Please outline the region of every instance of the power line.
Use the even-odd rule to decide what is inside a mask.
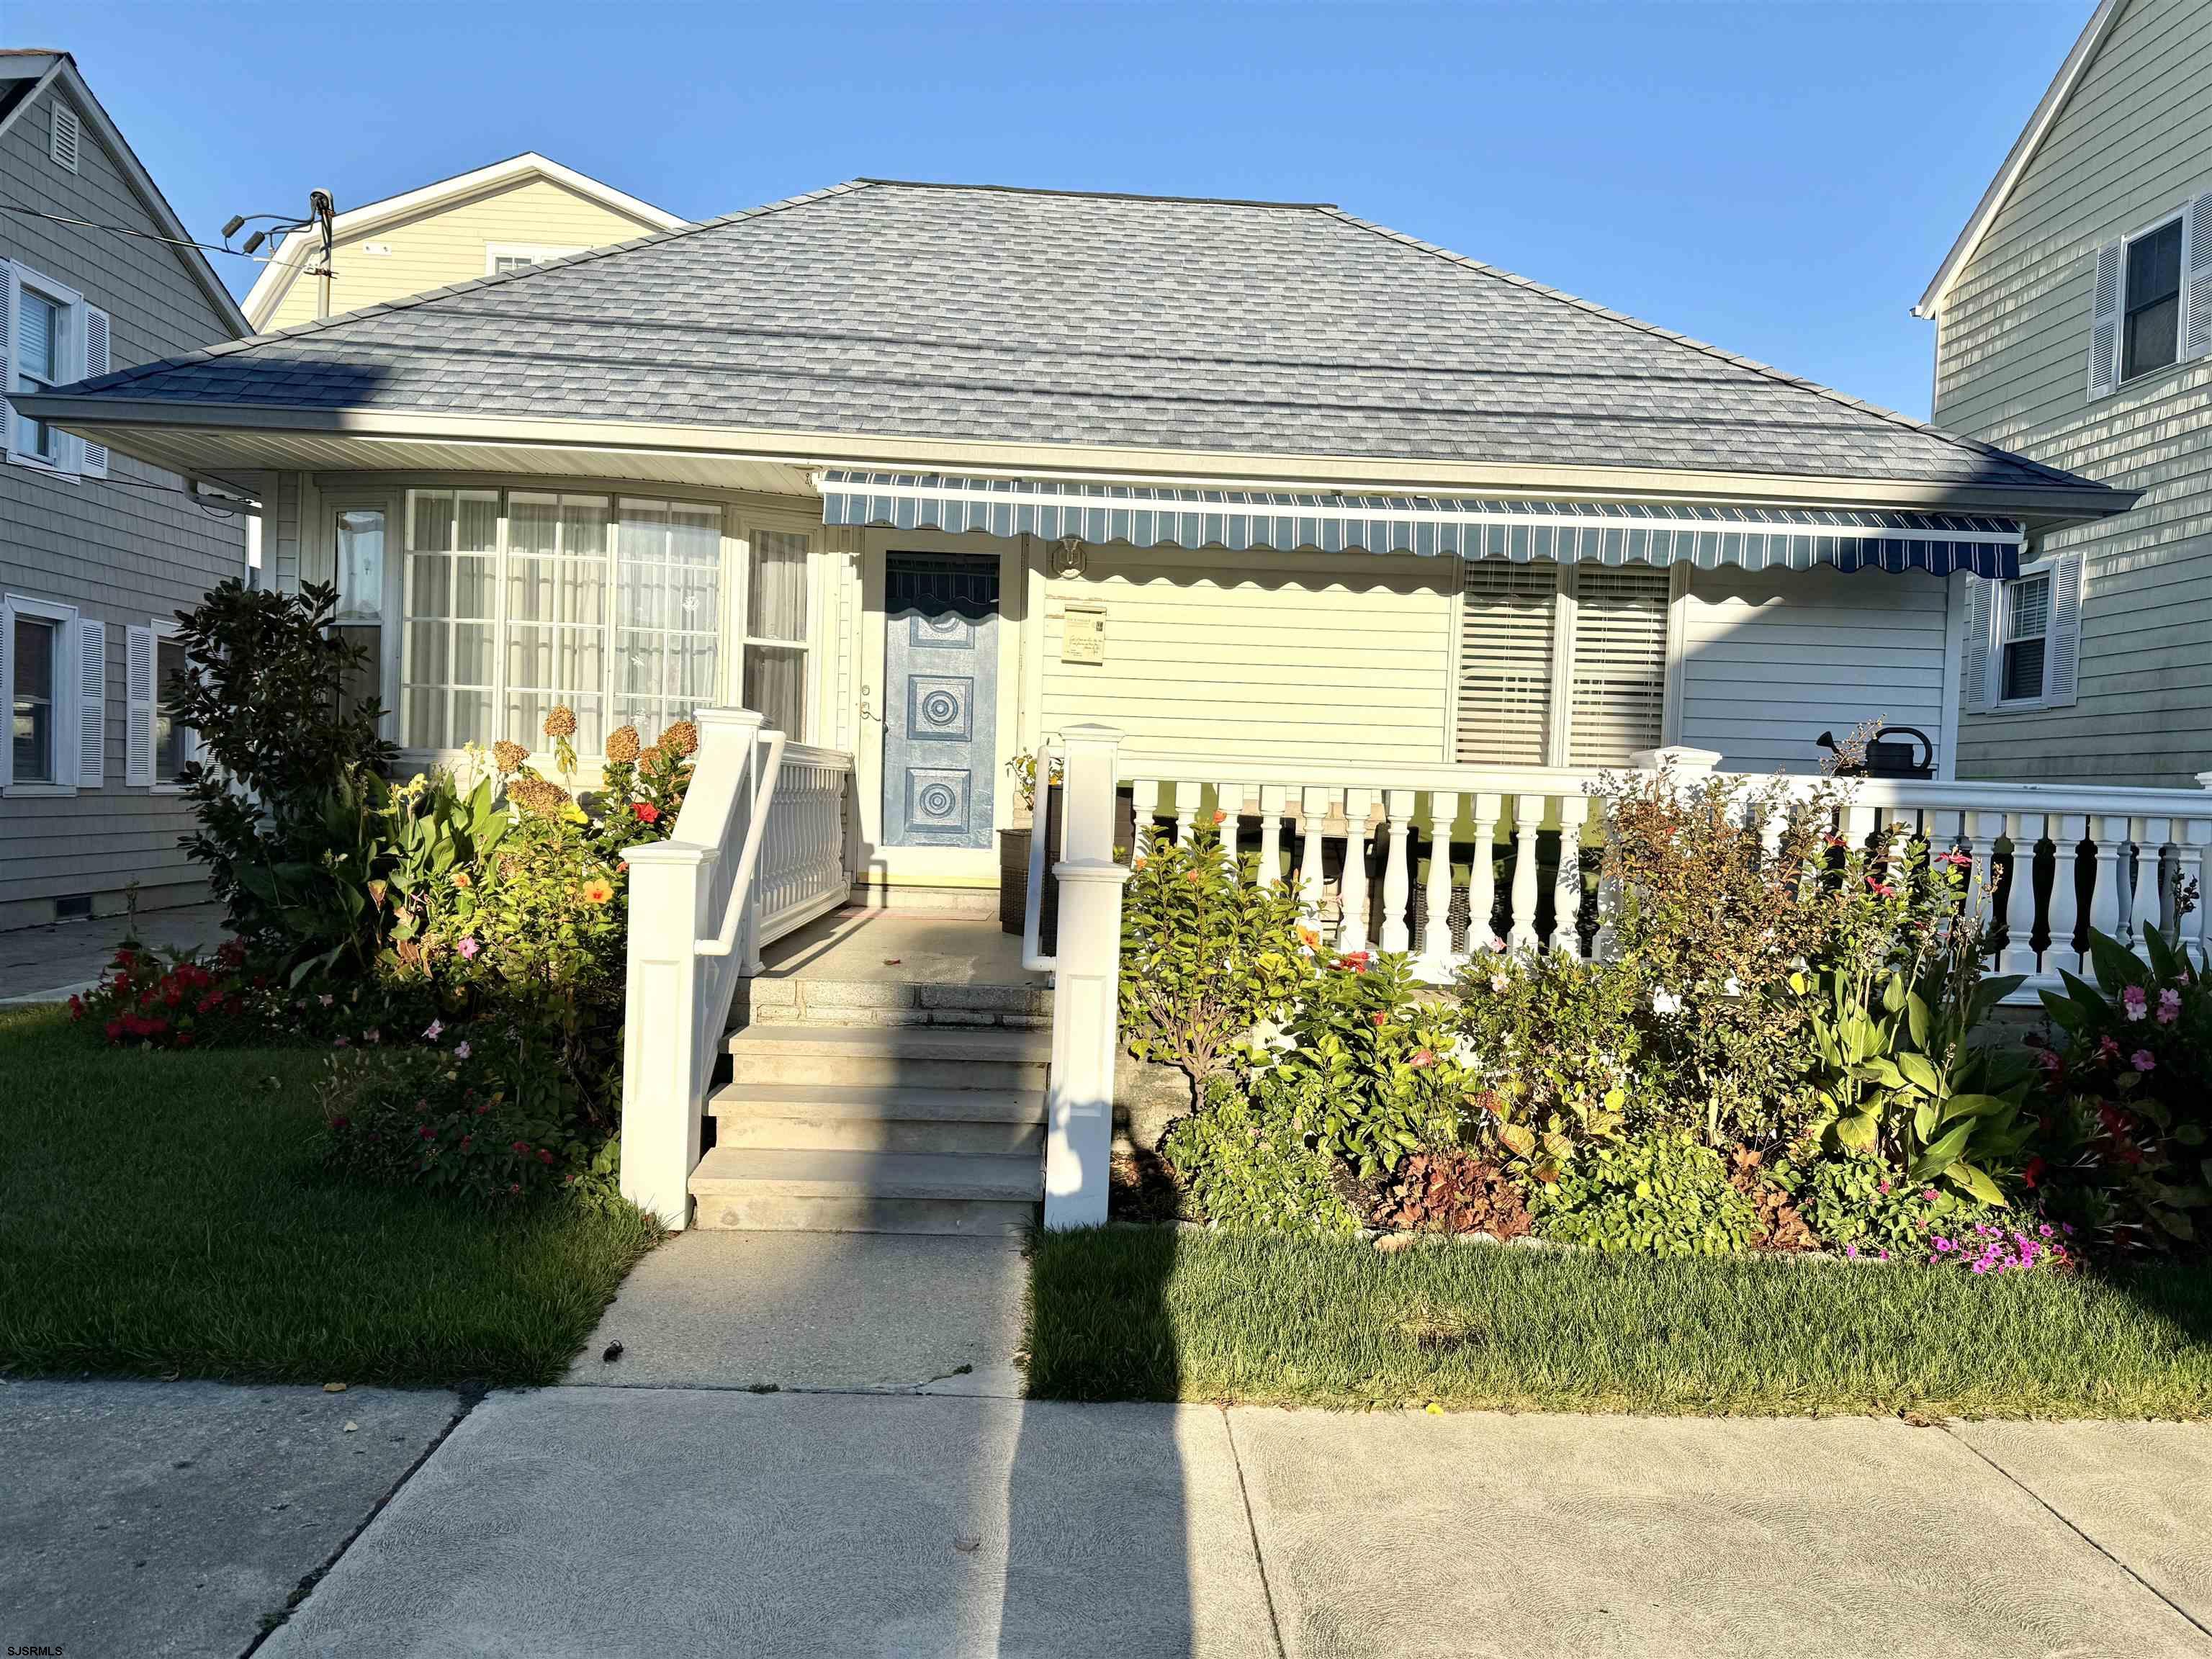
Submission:
[[[127,227],[102,224],[68,216],[55,214],[12,202],[0,202],[0,210],[84,228],[163,243],[167,245],[221,252],[260,263],[272,263],[274,257],[247,253],[237,249],[184,239],[174,239]]]

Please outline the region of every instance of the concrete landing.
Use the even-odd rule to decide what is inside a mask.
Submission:
[[[632,1273],[566,1379],[571,1383],[612,1387],[904,1390],[1019,1395],[1014,1357],[1021,1339],[1027,1267],[1018,1243],[989,1239],[870,1233],[691,1231],[649,1253]],[[608,1364],[600,1356],[611,1340],[625,1345],[621,1359]]]
[[[833,1024],[853,1025],[929,1024],[947,1025],[1038,1027],[1049,1023],[1052,992],[1049,975],[1024,972],[1019,937],[1003,933],[993,921],[849,908],[830,915],[766,948],[764,973],[745,982],[737,1012],[740,1023],[753,1024]]]

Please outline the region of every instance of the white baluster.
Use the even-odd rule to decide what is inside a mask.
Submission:
[[[1301,907],[1309,927],[1319,929],[1325,893],[1324,858],[1322,825],[1328,809],[1329,795],[1326,789],[1309,787],[1302,790],[1300,821],[1303,845],[1299,891]]]
[[[1514,831],[1514,862],[1510,888],[1511,912],[1507,943],[1511,951],[1534,950],[1539,942],[1535,927],[1538,883],[1536,837],[1548,803],[1545,796],[1522,795],[1516,797]]]
[[[1258,884],[1264,888],[1273,888],[1281,879],[1281,822],[1286,792],[1281,786],[1263,785],[1260,790],[1261,838],[1258,873]]]
[[[1401,953],[1411,950],[1409,916],[1411,883],[1407,842],[1415,795],[1412,790],[1389,790],[1384,795],[1388,836],[1382,896],[1383,910],[1379,948],[1385,952]]]
[[[1874,808],[1855,803],[1844,805],[1841,812],[1842,826],[1841,832],[1848,852],[1864,852],[1878,825],[1877,813]]]
[[[2080,920],[2078,885],[2081,842],[2086,838],[2087,818],[2075,815],[2055,815],[2050,818],[2056,856],[2048,924],[2050,943],[2045,959],[2046,971],[2055,975],[2059,970],[2080,973],[2083,959],[2074,943]]]
[[[1190,845],[1200,802],[1200,787],[1195,781],[1176,781],[1174,785],[1176,805],[1175,837],[1176,847],[1187,849]]]
[[[1581,860],[1583,830],[1590,812],[1588,796],[1564,796],[1560,801],[1561,835],[1559,860],[1553,893],[1555,923],[1551,943],[1554,951],[1579,957],[1582,951],[1579,926],[1583,890]]]
[[[1346,826],[1340,893],[1342,912],[1338,945],[1345,952],[1363,951],[1368,948],[1368,883],[1366,863],[1372,796],[1367,791],[1346,790],[1344,807]]]
[[[1238,855],[1243,811],[1245,799],[1244,787],[1240,783],[1228,782],[1217,785],[1218,810],[1220,815],[1217,827],[1224,855],[1232,873],[1242,871]]]
[[[1425,921],[1422,940],[1422,976],[1440,983],[1450,977],[1454,960],[1449,919],[1453,886],[1450,844],[1461,797],[1455,792],[1431,792],[1427,824],[1430,864],[1425,895]]]
[[[1601,798],[1595,804],[1601,832],[1601,868],[1596,893],[1597,928],[1591,944],[1591,960],[1598,962],[1613,961],[1617,951],[1617,929],[1622,885],[1618,872],[1615,843],[1609,816]]]
[[[2175,823],[2174,830],[2177,854],[2173,876],[2176,914],[2175,939],[2178,947],[2194,943],[2201,951],[2212,942],[2212,929],[2207,927],[2207,908],[2203,888],[2207,842],[2212,840],[2212,819],[2191,818]],[[2196,888],[2195,907],[2187,917],[2179,917],[2179,904],[2193,883]]]
[[[2143,817],[2131,820],[2130,832],[2136,848],[2134,880],[2128,925],[2128,940],[2139,956],[2148,959],[2148,935],[2160,927],[2160,876],[2162,851],[2170,830],[2169,819]]]
[[[1156,820],[1161,790],[1160,781],[1154,779],[1139,779],[1133,785],[1133,854],[1139,857],[1149,855],[1155,843],[1157,830]],[[1056,858],[1058,849],[1048,849],[1048,857]]]
[[[1467,945],[1468,955],[1479,957],[1497,950],[1501,943],[1492,921],[1496,903],[1494,860],[1494,836],[1503,809],[1503,796],[1492,793],[1478,793],[1474,798],[1474,857],[1469,885],[1469,923]]]
[[[1924,856],[1931,860],[1958,848],[1963,842],[1961,811],[1936,809],[1926,815],[1927,837]],[[1962,891],[1960,913],[1972,921],[1976,915],[1973,877],[1981,866],[1978,864],[1968,873],[1968,881]],[[1939,924],[1939,936],[1947,937],[1955,916],[1947,916]]]
[[[2002,815],[2005,835],[2010,846],[2010,871],[2004,908],[2006,942],[1999,958],[1999,971],[2007,975],[2038,975],[2042,969],[2032,940],[2035,924],[2034,871],[2037,848],[2044,821],[2042,815],[2014,813]]]
[[[2128,836],[2128,821],[2124,816],[2098,815],[2090,824],[2095,844],[2095,884],[2090,898],[2089,923],[2092,929],[2116,939],[2123,939],[2124,898],[2123,888],[2122,850]]]

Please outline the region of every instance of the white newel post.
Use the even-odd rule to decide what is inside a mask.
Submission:
[[[623,1196],[676,1231],[689,1224],[689,1178],[701,1155],[700,1103],[706,1091],[705,1064],[693,1025],[703,968],[696,941],[720,926],[708,913],[716,850],[671,841],[629,848],[629,902],[619,1187]]]
[[[1099,1224],[1107,1219],[1115,1070],[1118,1048],[1118,1000],[1122,890],[1131,872],[1112,859],[1116,756],[1122,733],[1108,727],[1085,725],[1063,731],[1065,857],[1054,868],[1060,887],[1045,1176],[1045,1226],[1054,1229]]]

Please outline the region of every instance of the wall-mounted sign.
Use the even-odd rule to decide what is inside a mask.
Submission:
[[[1104,605],[1069,603],[1065,610],[1061,660],[1067,663],[1102,664],[1105,661],[1106,613]]]

